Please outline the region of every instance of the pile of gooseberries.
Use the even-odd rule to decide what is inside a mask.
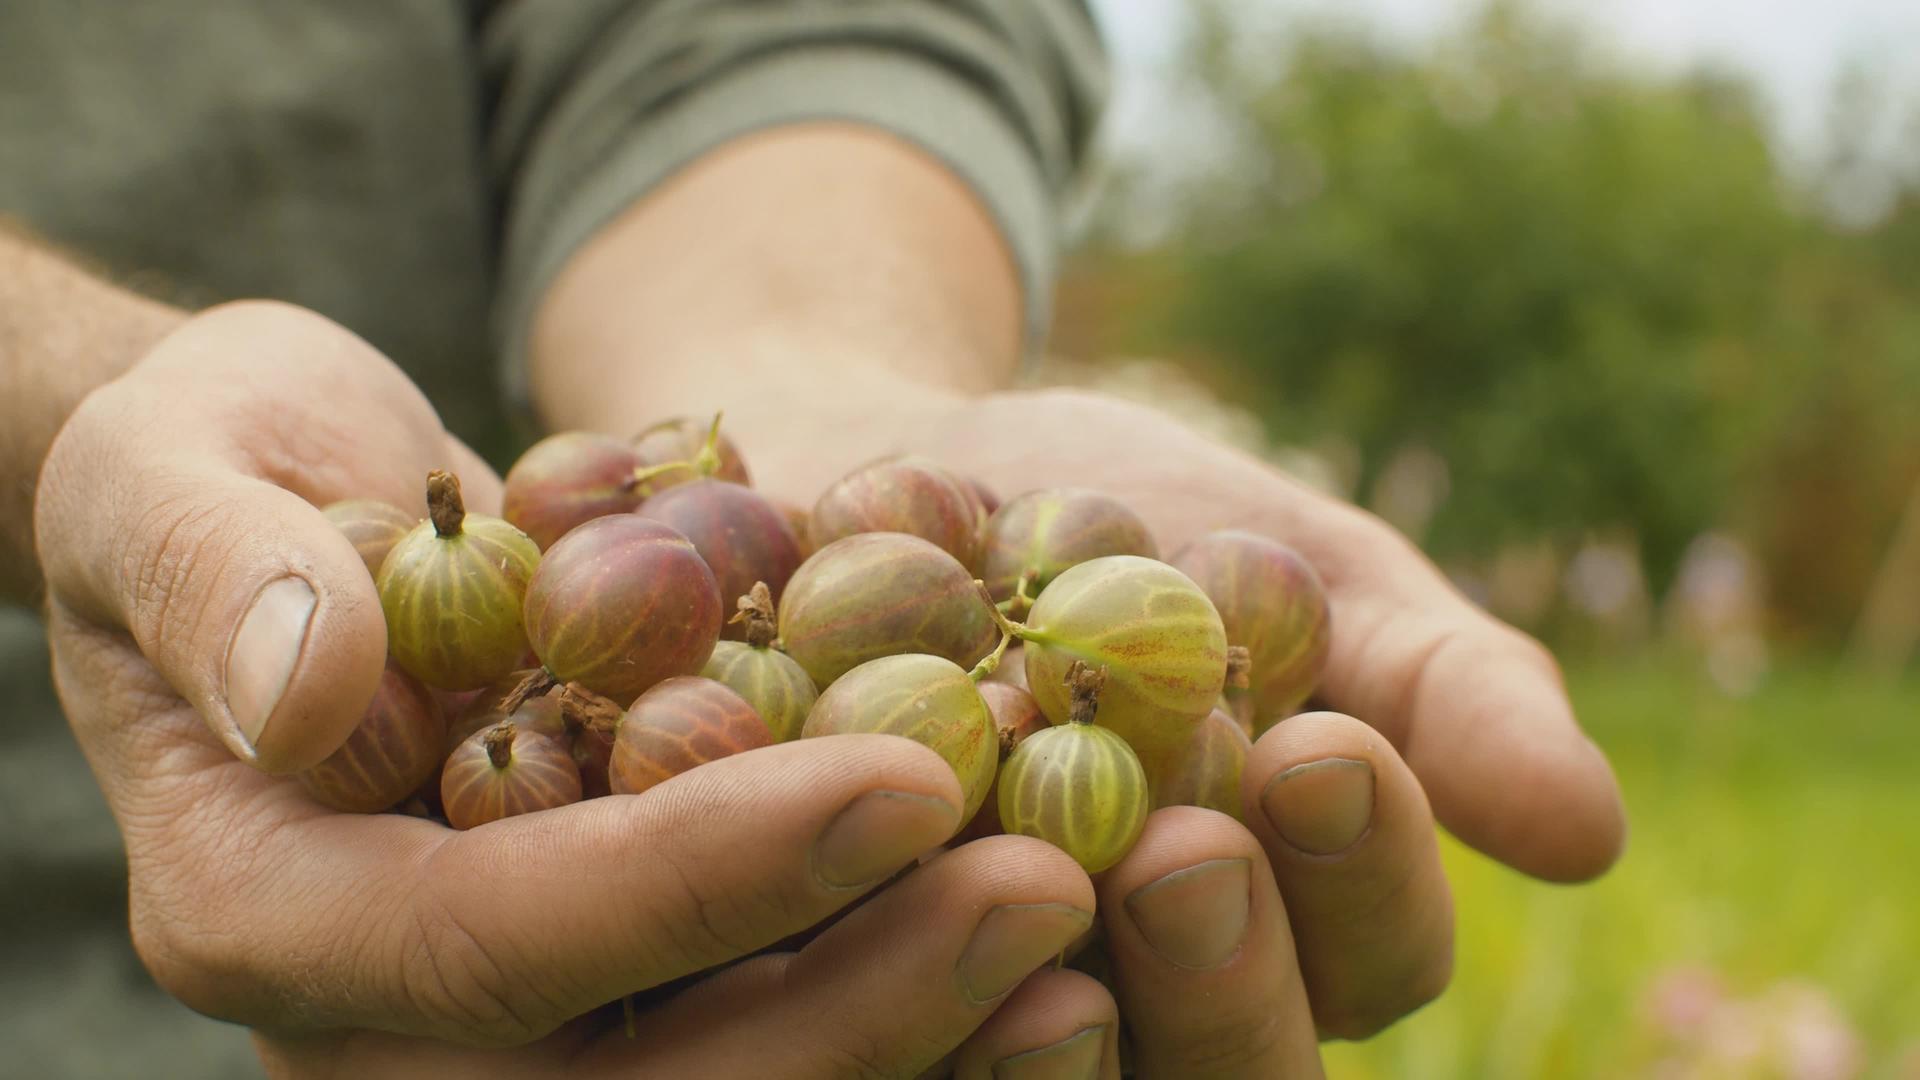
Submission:
[[[1152,808],[1185,803],[1240,816],[1240,775],[1253,738],[1301,708],[1326,666],[1330,627],[1325,591],[1309,562],[1280,542],[1238,530],[1208,533],[1164,560],[1147,524],[1121,501],[1092,489],[1031,490],[1003,503],[979,483],[920,457],[891,457],[852,471],[803,512],[756,492],[742,456],[715,421],[669,420],[628,441],[583,431],[554,435],[532,446],[506,475],[502,518],[466,512],[457,476],[435,471],[426,480],[425,517],[364,499],[325,508],[373,573],[388,631],[389,665],[359,728],[334,755],[299,778],[315,799],[344,812],[410,812],[463,830],[596,797],[639,795],[707,763],[782,741],[864,732],[902,735],[935,750],[955,771],[966,801],[956,844],[1003,832],[1040,837],[1098,873],[1127,855]]]

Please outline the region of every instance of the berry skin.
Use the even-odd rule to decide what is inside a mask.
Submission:
[[[604,434],[582,431],[557,433],[534,444],[516,461],[504,479],[502,517],[527,533],[544,551],[571,529],[597,517],[634,511],[644,499],[634,474],[640,466],[639,454],[628,444]]]
[[[1001,825],[1006,832],[1046,840],[1072,857],[1089,873],[1098,873],[1118,863],[1130,851],[1143,830],[1149,807],[1148,784],[1140,762],[1125,740],[1113,732],[1091,724],[1067,722],[1027,737],[1002,767],[998,794]]]
[[[428,481],[429,520],[413,528],[384,559],[376,584],[387,625],[389,653],[404,669],[431,687],[443,690],[480,689],[518,668],[527,646],[522,610],[523,599],[541,555],[533,541],[503,519],[465,513],[456,476],[436,470]]]
[[[319,764],[297,775],[300,782],[315,798],[333,809],[359,813],[376,813],[398,805],[433,776],[443,755],[446,724],[440,705],[427,688],[389,660],[371,703],[358,726],[341,747]]]
[[[377,579],[380,568],[387,555],[419,522],[417,517],[387,503],[368,499],[356,499],[333,503],[323,509],[323,515],[352,542],[372,576]]]
[[[1145,761],[1156,762],[1177,753],[1219,699],[1226,678],[1227,646],[1225,631],[1211,602],[1190,579],[1166,564],[1137,556],[1108,556],[1084,562],[1063,572],[1037,599],[1020,634],[1028,684],[1043,711],[1057,724],[1068,719],[1069,701],[1066,676],[1076,660],[1107,669],[1108,675],[1094,722],[1119,734]]]
[[[916,653],[933,654],[969,667],[993,650],[1000,636],[992,614],[966,569],[948,553],[921,538],[895,533],[861,533],[838,540],[817,551],[793,576],[779,606],[778,627],[782,646],[823,690],[853,667],[883,656]]]
[[[1190,805],[1213,809],[1242,821],[1241,780],[1246,760],[1252,746],[1243,728],[1227,711],[1217,707],[1204,719],[1183,751],[1148,777],[1153,809],[1176,805]]]
[[[1099,492],[1074,488],[1054,488],[1024,493],[1004,505],[987,520],[980,574],[996,602],[1012,599],[1024,576],[1027,580],[1025,592],[1029,599],[1039,594],[1064,570],[1093,558],[1112,555],[1132,555],[1157,559],[1159,549],[1145,523],[1125,503]]]
[[[861,733],[899,735],[921,743],[942,756],[954,770],[964,792],[963,822],[973,817],[991,788],[997,767],[999,743],[993,719],[970,674],[947,659],[920,653],[881,657],[854,668],[822,693],[804,726],[803,737]]]
[[[623,716],[616,727],[610,773],[612,791],[616,794],[638,794],[707,762],[771,744],[772,739],[764,723],[745,700],[725,686],[705,678],[681,676],[664,681],[644,693]]]
[[[566,747],[559,740],[518,727],[510,720],[473,734],[450,754],[442,773],[441,796],[446,816],[452,828],[466,830],[503,818],[579,803],[583,793],[578,770]]]
[[[1242,531],[1220,531],[1201,537],[1177,553],[1171,562],[1202,587],[1218,609],[1231,644],[1248,647],[1256,734],[1298,711],[1317,687],[1326,667],[1331,641],[1331,613],[1325,588],[1312,566],[1292,548],[1262,536]]]
[[[998,744],[998,757],[1002,766],[1026,738],[1051,726],[1030,694],[1018,686],[989,679],[978,683],[978,689],[994,719]],[[955,844],[1004,833],[999,816],[998,786],[1000,782],[998,776],[979,810],[954,839]]]
[[[643,430],[630,441],[639,458],[641,469],[658,469],[678,463],[686,465],[653,473],[642,482],[642,494],[653,494],[706,476],[743,485],[751,485],[750,473],[736,445],[725,435],[717,432],[717,422],[689,417],[681,417],[661,421]],[[710,438],[713,443],[713,456],[709,459],[702,454]]]
[[[764,581],[776,603],[790,578],[802,561],[800,546],[784,514],[774,504],[751,489],[738,484],[707,479],[677,485],[648,499],[638,510],[640,516],[661,522],[684,534],[712,571],[721,596],[726,603],[747,594],[755,584]],[[723,628],[723,637],[744,640],[744,627],[737,624]]]
[[[815,503],[810,518],[811,539],[818,549],[842,538],[863,533],[904,533],[925,539],[949,553],[965,567],[975,566],[980,552],[980,527],[985,513],[977,495],[960,480],[939,465],[925,459],[910,456],[880,460],[861,467],[830,486]]]
[[[688,539],[667,525],[627,513],[599,518],[577,527],[553,545],[527,587],[525,609],[527,635],[542,665],[560,682],[578,682],[595,693],[626,704],[666,677],[697,674],[706,664],[718,639],[723,615],[714,576]]]

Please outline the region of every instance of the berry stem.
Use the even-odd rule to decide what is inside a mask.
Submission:
[[[704,443],[691,464],[695,471],[703,476],[711,476],[718,471],[721,463],[717,447],[723,413],[717,411],[712,420]]]
[[[576,682],[570,682],[560,688],[559,697],[563,720],[570,728],[576,725],[612,735],[625,712],[616,702],[593,692]]]
[[[483,738],[483,743],[494,769],[506,769],[512,763],[512,748],[517,732],[516,727],[512,721],[503,721],[487,730]]]
[[[771,646],[777,636],[777,617],[770,591],[765,582],[756,582],[748,594],[739,598],[736,603],[737,613],[730,619],[729,623],[744,623],[746,644],[757,649],[764,649]]]
[[[1033,601],[1031,590],[1038,576],[1038,569],[1029,567],[1022,571],[1016,582],[1015,592],[1011,600],[1013,606],[1010,610],[1018,613],[1023,616],[1031,609]]]
[[[536,668],[528,673],[502,700],[499,706],[499,711],[502,716],[511,716],[529,699],[545,695],[558,685],[556,680],[545,668]]]
[[[458,477],[450,471],[434,470],[429,473],[427,484],[427,500],[429,515],[437,535],[444,538],[460,535],[466,513]]]
[[[994,650],[980,661],[969,673],[969,677],[976,683],[992,675],[997,669],[1011,641],[1020,635],[1025,628],[1020,624],[1013,622],[993,601],[989,590],[983,580],[975,579],[974,583],[977,591],[1001,632],[1001,638]]]
[[[1092,724],[1097,711],[1100,697],[1107,679],[1107,669],[1104,665],[1096,669],[1081,660],[1075,660],[1069,668],[1065,678],[1069,693],[1069,723]]]

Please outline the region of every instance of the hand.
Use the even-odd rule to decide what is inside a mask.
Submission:
[[[1176,808],[1155,814],[1136,852],[1100,882],[1101,906],[1144,1076],[1265,1075],[1282,1060],[1305,1069],[1314,1028],[1327,1037],[1364,1038],[1439,994],[1451,973],[1452,909],[1433,831],[1434,813],[1459,837],[1520,869],[1551,880],[1574,881],[1598,875],[1618,856],[1624,829],[1619,795],[1604,756],[1578,729],[1553,660],[1538,644],[1469,605],[1413,546],[1369,514],[1301,486],[1258,462],[1213,444],[1149,410],[1078,392],[1003,393],[969,400],[907,394],[895,386],[868,415],[890,420],[816,426],[805,454],[780,454],[789,414],[767,411],[760,442],[745,442],[760,485],[801,504],[840,471],[886,452],[923,452],[1007,494],[1055,484],[1091,486],[1121,498],[1145,517],[1167,553],[1206,531],[1230,527],[1256,530],[1296,546],[1318,567],[1330,591],[1334,625],[1330,665],[1318,698],[1360,720],[1328,714],[1298,717],[1265,734],[1249,760],[1244,780],[1243,828],[1214,813]],[[1185,964],[1151,947],[1151,923],[1135,923],[1131,896],[1156,880],[1188,916],[1161,916],[1164,927],[1219,929],[1244,916],[1243,935],[1199,943],[1223,950],[1216,964]]]
[[[356,553],[314,507],[348,495],[418,507],[427,470],[452,465],[477,510],[498,499],[492,473],[442,430],[429,405],[385,358],[326,320],[278,304],[238,304],[190,319],[122,377],[89,395],[62,430],[44,464],[36,510],[57,689],[128,845],[133,941],[161,985],[200,1012],[258,1027],[266,1057],[282,1073],[456,1061],[464,1071],[653,1070],[663,1075],[739,1075],[725,1063],[778,1058],[788,1075],[913,1074],[960,1044],[1026,974],[1060,951],[1093,910],[1091,883],[1062,855],[1019,838],[972,846],[923,867],[796,954],[762,957],[725,971],[647,1018],[639,1040],[574,1020],[613,1000],[746,956],[815,925],[948,838],[958,825],[959,785],[942,760],[914,743],[885,736],[790,744],[714,764],[639,797],[605,799],[457,833],[415,818],[334,814],[281,775],[324,759],[356,724],[384,662],[385,633],[372,584]],[[484,1060],[455,1045],[520,1048]]]

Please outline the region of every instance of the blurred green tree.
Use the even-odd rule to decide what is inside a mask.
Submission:
[[[1785,625],[1839,633],[1853,616],[1906,491],[1920,474],[1913,422],[1920,417],[1920,294],[1911,268],[1920,258],[1912,198],[1872,230],[1839,231],[1816,211],[1814,192],[1776,161],[1765,114],[1743,82],[1707,71],[1669,77],[1620,65],[1523,3],[1495,2],[1453,36],[1417,53],[1382,45],[1349,25],[1298,25],[1270,39],[1204,5],[1185,63],[1229,134],[1222,164],[1187,191],[1172,237],[1151,259],[1165,294],[1149,346],[1198,349],[1254,384],[1256,405],[1281,438],[1303,442],[1334,434],[1358,445],[1362,494],[1399,447],[1436,450],[1449,464],[1450,492],[1425,541],[1441,557],[1482,557],[1509,543],[1547,539],[1567,548],[1599,530],[1631,529],[1656,587],[1664,587],[1687,543],[1705,528],[1733,526],[1761,549],[1780,585]]]

